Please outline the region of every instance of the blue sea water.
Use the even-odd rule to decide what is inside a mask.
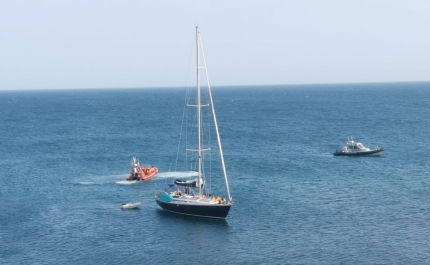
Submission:
[[[177,262],[191,264],[430,264],[430,136],[430,83],[381,83],[364,84],[230,87],[214,88],[213,92],[234,204],[226,220],[211,220],[173,215],[162,211],[154,202],[154,192],[161,183],[173,181],[172,166],[176,158],[185,92],[182,88],[142,89],[24,91],[0,91],[0,264],[169,264]],[[343,145],[349,135],[369,146],[381,146],[386,150],[382,155],[373,157],[335,157],[332,153]],[[152,181],[130,185],[121,185],[129,172],[130,158],[137,155],[143,163],[157,166],[160,174]],[[120,210],[121,202],[142,202],[140,210]]]

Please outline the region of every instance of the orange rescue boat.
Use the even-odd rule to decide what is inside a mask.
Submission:
[[[147,167],[141,167],[140,164],[139,160],[135,157],[133,157],[131,163],[131,171],[130,176],[125,180],[132,181],[147,181],[155,177],[155,176],[158,172],[158,168],[154,167],[155,166]]]

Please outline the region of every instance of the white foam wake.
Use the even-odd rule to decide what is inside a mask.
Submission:
[[[125,180],[128,175],[126,174],[121,174],[119,175],[99,175],[85,176],[84,179],[76,180],[76,184],[77,183],[80,185],[86,186],[95,185],[102,185],[112,183],[112,181],[119,180]]]
[[[81,181],[83,182],[78,182],[78,184],[83,185],[87,185],[85,186],[90,185],[96,185],[96,183],[88,181]]]
[[[140,181],[133,180],[129,181],[127,180],[120,180],[122,181],[117,181],[114,183],[121,185],[131,185],[139,182]]]
[[[157,178],[161,179],[162,178],[181,178],[194,177],[198,176],[198,172],[194,171],[187,171],[183,172],[162,172],[157,174],[156,177]]]

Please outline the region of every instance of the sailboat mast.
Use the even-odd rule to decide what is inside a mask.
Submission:
[[[209,78],[207,71],[206,64],[203,47],[202,42],[201,44],[202,56],[204,67],[206,74],[208,85],[208,91],[210,102],[213,117],[214,121],[215,129],[217,137],[218,146],[221,162],[224,177],[228,194],[229,201],[232,201],[232,198],[230,192],[228,181],[227,173],[225,165],[224,156],[223,154],[221,141],[219,132],[217,120],[214,107],[211,89]]]
[[[199,58],[199,33],[198,26],[196,26],[196,49],[197,71],[197,112],[198,134],[198,179],[197,183],[199,187],[199,198],[202,195],[201,184],[200,182],[202,178],[202,153],[201,132],[201,105],[200,84],[200,76],[199,69],[200,65]]]

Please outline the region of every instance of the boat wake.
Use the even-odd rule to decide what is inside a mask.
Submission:
[[[194,177],[198,176],[198,172],[194,171],[186,171],[182,172],[166,172],[158,173],[156,177],[156,178],[160,179],[173,178],[181,178]]]
[[[155,179],[168,179],[194,177],[198,176],[198,172],[192,171],[185,171],[183,172],[159,172],[155,177]],[[140,181],[132,180],[133,181],[125,180],[125,177],[124,180],[119,180],[115,182],[116,184],[121,185],[131,185],[140,183],[144,183],[144,181]]]
[[[81,181],[83,182],[78,182],[79,185],[89,186],[90,185],[96,185],[98,184],[93,182],[87,181]]]
[[[127,175],[125,174],[121,174],[119,175],[112,175],[88,176],[90,177],[87,176],[84,178],[76,181],[77,184],[80,185],[84,186],[99,185],[111,184],[113,181],[124,180],[126,179]]]
[[[141,182],[142,182],[144,181],[130,180],[132,181],[126,180],[120,180],[122,181],[117,181],[114,183],[121,185],[130,185],[135,184]]]

